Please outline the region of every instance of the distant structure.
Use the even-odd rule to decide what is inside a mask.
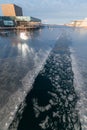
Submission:
[[[72,23],[65,24],[66,26],[77,27],[86,27],[87,29],[87,18],[86,18],[82,20],[77,20],[70,22]]]
[[[3,16],[23,16],[22,8],[14,4],[3,4],[1,5],[2,9]]]

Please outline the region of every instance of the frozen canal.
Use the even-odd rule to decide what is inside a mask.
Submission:
[[[12,121],[17,110],[19,106],[20,102],[22,102],[27,94],[27,93],[32,87],[32,83],[33,83],[35,78],[45,62],[46,58],[48,57],[49,53],[54,45],[56,40],[60,35],[61,31],[56,31],[52,29],[51,30],[47,29],[43,29],[42,31],[41,29],[33,32],[34,31],[28,32],[17,32],[16,34],[14,33],[8,32],[8,34],[1,34],[0,37],[0,126],[1,130],[6,129],[7,129],[9,125]],[[49,37],[48,35],[49,33]]]
[[[9,33],[5,36],[0,36],[0,126],[1,130],[8,130],[6,129],[13,130],[87,130],[87,99],[86,101],[87,83],[86,79],[87,77],[87,70],[86,72],[87,64],[87,37],[86,39],[87,31],[84,29],[79,29],[67,28],[62,26],[55,28],[46,28],[34,31],[35,32],[29,32]]]

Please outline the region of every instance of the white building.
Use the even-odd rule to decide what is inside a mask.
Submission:
[[[82,20],[77,20],[72,22],[68,24],[65,25],[67,26],[80,27],[87,27],[87,18],[86,18]]]

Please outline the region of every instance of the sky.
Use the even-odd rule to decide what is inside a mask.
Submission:
[[[83,19],[87,17],[87,0],[0,0],[0,4],[9,3],[11,3],[21,6],[23,10],[23,15],[27,16],[31,16],[36,17],[41,19],[43,23],[56,24],[63,24],[68,23],[75,20]],[[1,10],[0,8],[0,15],[2,15]]]

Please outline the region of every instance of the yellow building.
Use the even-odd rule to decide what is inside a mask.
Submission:
[[[22,9],[22,8],[14,4],[3,4],[1,5],[2,9],[2,12],[4,16],[23,16]]]

